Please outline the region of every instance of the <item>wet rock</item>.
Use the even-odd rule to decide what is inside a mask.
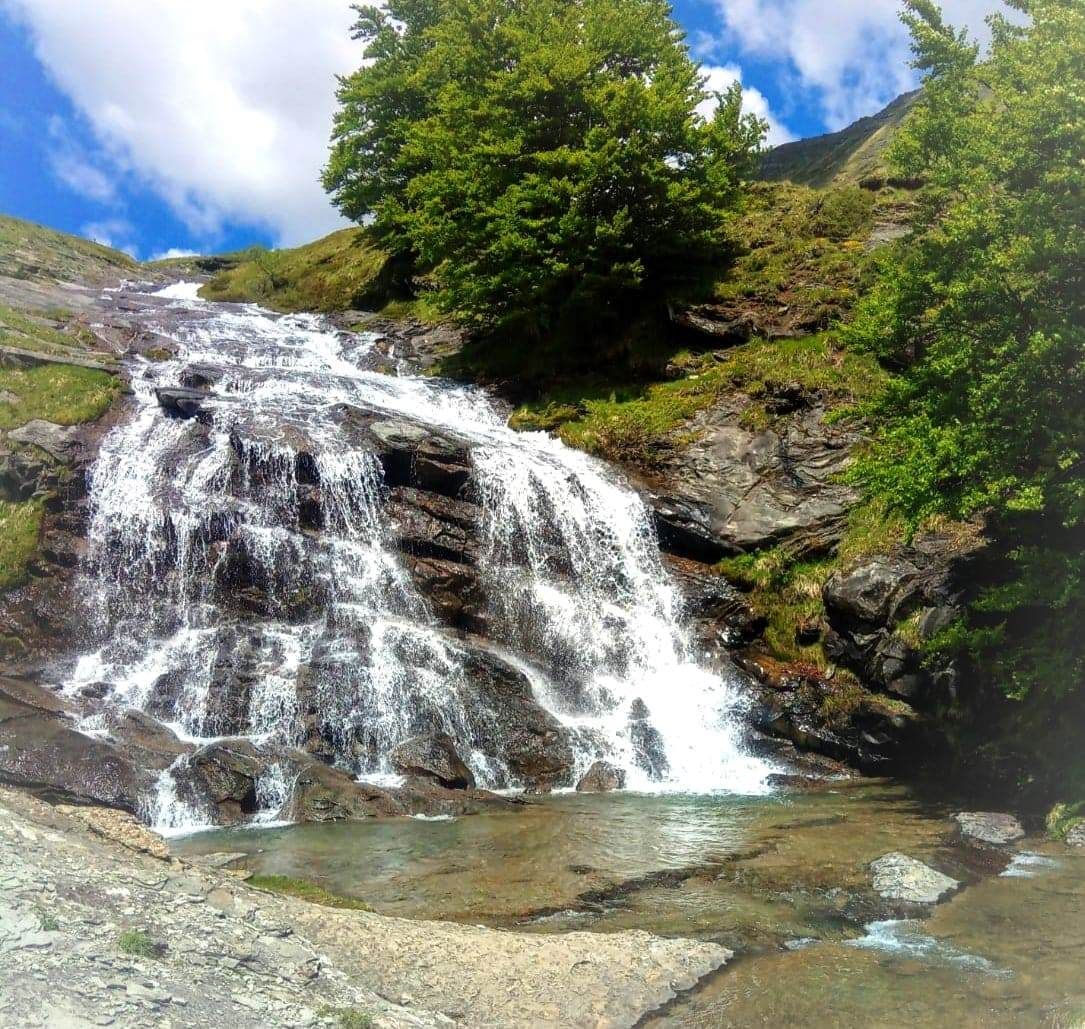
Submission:
[[[217,365],[203,364],[194,364],[188,366],[181,374],[180,379],[181,385],[188,389],[196,391],[205,391],[219,382],[223,376],[225,370]]]
[[[135,709],[119,709],[111,708],[104,711],[102,717],[111,739],[137,760],[140,766],[160,771],[170,767],[177,758],[194,750],[192,745],[181,741],[173,731],[145,712]]]
[[[433,779],[442,786],[453,789],[471,788],[475,786],[475,777],[456,750],[454,741],[445,733],[414,736],[396,746],[390,756],[390,762],[397,771],[407,776]]]
[[[202,747],[192,755],[187,765],[187,774],[195,783],[199,792],[215,806],[217,811],[216,824],[229,825],[244,821],[258,810],[257,782],[269,763],[268,757],[246,738],[219,741]]]
[[[960,883],[915,859],[898,852],[891,852],[873,862],[870,867],[873,877],[872,881],[875,892],[885,900],[924,905],[935,904],[949,896],[960,888]]]
[[[355,782],[349,775],[337,769],[315,763],[306,766],[299,772],[285,816],[291,820],[309,822],[321,822],[407,814],[407,810],[392,791],[368,784]]]
[[[783,423],[762,430],[748,429],[740,423],[750,399],[736,394],[695,418],[689,429],[699,438],[668,461],[649,480],[649,501],[655,514],[662,547],[671,553],[711,563],[729,555],[786,544],[797,553],[824,553],[839,541],[855,493],[839,481],[858,438],[853,432],[825,424],[825,407],[817,405],[791,415]]]
[[[626,779],[625,771],[605,761],[596,761],[588,770],[576,785],[577,792],[599,793],[620,790],[625,787]]]
[[[1025,832],[1017,818],[1010,814],[987,812],[960,812],[953,816],[959,827],[961,834],[968,839],[991,845],[1002,845],[1011,843],[1025,836]]]
[[[475,694],[475,700],[466,706],[473,734],[472,744],[485,753],[498,757],[524,786],[537,788],[572,785],[574,758],[567,728],[535,701],[530,682],[523,673],[496,655],[482,648],[473,648],[466,653],[465,672]]]
[[[761,635],[766,621],[754,611],[744,596],[723,577],[704,564],[672,555],[665,555],[665,567],[681,593],[687,614],[700,628],[699,636],[705,644],[721,643],[726,647],[749,642]]]
[[[470,632],[486,634],[490,621],[490,614],[476,569],[459,562],[426,557],[408,557],[405,563],[413,581],[439,619],[447,625]]]
[[[628,731],[633,751],[635,763],[646,772],[652,780],[661,780],[665,778],[670,769],[662,734],[651,724],[649,711],[642,700],[637,699],[631,704]]]
[[[479,557],[480,511],[476,506],[445,496],[409,487],[397,487],[391,491],[386,508],[398,546],[409,555],[476,565]]]
[[[186,388],[160,387],[155,390],[158,403],[169,416],[181,419],[194,419],[206,422],[210,420],[210,416],[204,407],[209,395],[206,391]]]
[[[1064,842],[1071,847],[1085,848],[1085,821],[1082,821],[1071,827],[1065,836]]]

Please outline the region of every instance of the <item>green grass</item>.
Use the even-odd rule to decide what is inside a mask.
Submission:
[[[358,899],[335,894],[310,881],[282,875],[255,875],[247,880],[248,885],[257,889],[289,896],[322,906],[339,909],[350,910],[371,911],[369,905]]]
[[[387,261],[386,255],[372,244],[364,228],[348,228],[298,248],[274,251],[253,249],[235,265],[214,276],[203,288],[200,295],[206,299],[230,302],[255,302],[280,311],[334,311],[377,306],[384,301],[382,277]]]
[[[55,932],[60,930],[60,923],[52,913],[45,911],[39,911],[39,929],[44,932]]]
[[[35,499],[24,502],[15,502],[0,500],[0,593],[25,582],[27,567],[36,550],[40,534],[43,510],[42,500]]]
[[[155,958],[159,956],[161,951],[161,945],[157,943],[144,931],[135,929],[123,932],[118,938],[118,946],[121,951],[129,956],[145,958]]]
[[[370,1029],[377,1024],[372,1015],[354,1008],[337,1008],[325,1005],[320,1008],[317,1013],[320,1018],[334,1020],[341,1029]]]
[[[120,390],[119,380],[109,373],[70,365],[48,364],[26,369],[0,368],[0,389],[16,396],[16,402],[0,405],[0,430],[15,428],[35,419],[42,419],[62,425],[75,425],[95,420],[107,411]]]
[[[699,356],[679,351],[671,363],[687,374],[675,381],[615,387],[603,384],[592,389],[581,383],[549,392],[543,399],[520,406],[510,422],[517,429],[555,431],[569,445],[616,460],[650,466],[688,438],[686,424],[693,415],[717,403],[725,395],[739,390],[755,401],[744,415],[750,429],[766,428],[773,420],[760,401],[777,386],[796,384],[806,391],[822,395],[832,408],[848,409],[878,394],[888,378],[872,357],[841,351],[832,335],[825,333],[798,339],[756,340],[730,350]]]

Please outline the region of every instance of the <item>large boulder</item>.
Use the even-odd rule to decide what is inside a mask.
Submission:
[[[211,417],[205,406],[209,396],[206,391],[180,387],[158,387],[155,391],[158,404],[169,417],[186,420],[194,419],[209,423]]]
[[[649,482],[648,494],[664,549],[681,556],[711,562],[730,555],[786,544],[796,552],[822,553],[832,549],[842,536],[848,510],[855,501],[855,493],[839,479],[859,438],[851,431],[825,423],[826,408],[814,397],[807,406],[767,429],[746,428],[741,417],[752,401],[736,393],[694,419],[689,429],[699,438],[666,461]]]
[[[601,793],[624,789],[626,781],[626,775],[624,770],[606,761],[595,761],[576,785],[577,792],[590,793]]]
[[[961,883],[917,860],[898,852],[891,852],[873,862],[870,867],[874,891],[885,900],[921,905],[933,905],[947,898],[960,889]]]
[[[470,788],[475,786],[475,777],[457,751],[453,740],[444,732],[414,736],[400,743],[391,753],[390,762],[397,771],[407,776],[430,779],[447,788],[454,789]]]
[[[1025,836],[1025,832],[1017,818],[1010,814],[990,812],[959,812],[953,816],[963,836],[970,840],[989,845],[1003,845],[1015,842]]]

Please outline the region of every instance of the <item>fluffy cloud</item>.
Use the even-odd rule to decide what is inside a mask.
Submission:
[[[768,121],[769,127],[765,142],[770,146],[775,146],[795,138],[794,134],[774,116],[764,95],[754,87],[743,85],[743,111],[755,114]],[[715,93],[724,93],[735,81],[742,82],[742,70],[734,66],[718,66],[705,64],[701,70],[705,78],[705,89]],[[697,111],[707,119],[712,115],[717,105],[715,97],[702,102]]]
[[[135,231],[133,225],[124,218],[113,218],[87,223],[81,227],[81,234],[99,244],[125,252],[134,258],[138,257],[136,246],[132,241]]]
[[[767,62],[781,62],[781,80],[797,89],[818,91],[827,128],[835,129],[874,111],[900,93],[914,86],[916,79],[907,64],[910,56],[907,34],[898,18],[901,0],[723,0],[714,0],[723,24],[717,42],[721,52],[737,48]],[[1007,10],[998,0],[943,0],[942,5],[947,20],[984,36],[984,18],[995,10]]]
[[[334,111],[335,74],[352,71],[360,61],[360,47],[348,35],[353,16],[346,0],[97,0],[93,4],[61,0],[0,0],[0,6],[29,27],[39,61],[91,126],[101,151],[89,156],[54,147],[53,169],[64,182],[84,195],[109,202],[116,179],[134,175],[161,195],[195,233],[211,242],[226,220],[264,225],[285,245],[300,242],[335,228],[341,222],[318,183]]]

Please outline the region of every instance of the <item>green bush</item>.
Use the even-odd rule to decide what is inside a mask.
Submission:
[[[629,298],[658,293],[726,253],[730,217],[766,126],[741,112],[741,89],[728,90],[711,122],[695,113],[706,97],[699,68],[690,58],[665,0],[391,0],[382,8],[360,6],[355,35],[366,43],[366,65],[342,82],[333,153],[323,178],[338,207],[352,219],[373,218],[376,237],[392,254],[409,256],[419,268],[432,269],[437,306],[489,331],[503,328],[520,346],[565,327],[583,337],[585,328],[628,317]]]

